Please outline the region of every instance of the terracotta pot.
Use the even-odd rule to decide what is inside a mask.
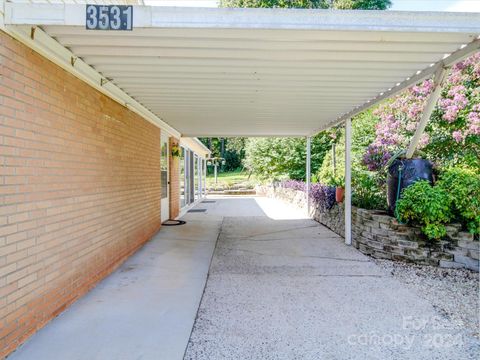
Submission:
[[[342,187],[336,187],[336,191],[335,193],[336,197],[336,201],[339,203],[342,203],[344,199],[344,195],[345,189]]]

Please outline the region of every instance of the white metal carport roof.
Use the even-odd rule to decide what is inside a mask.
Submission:
[[[7,30],[44,54],[55,58],[77,75],[87,77],[98,87],[144,115],[185,136],[264,136],[269,135],[306,136],[339,122],[378,101],[432,74],[440,67],[448,66],[480,48],[480,13],[417,13],[409,12],[266,9],[175,8],[139,6],[134,8],[133,31],[94,31],[85,29],[85,5],[40,5],[7,3],[5,21]],[[32,35],[31,26],[41,26]]]

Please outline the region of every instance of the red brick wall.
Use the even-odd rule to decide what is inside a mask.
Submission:
[[[179,202],[180,196],[179,167],[179,157],[174,157],[170,155],[169,161],[170,179],[169,209],[170,215],[170,219],[174,219],[179,216],[180,206]],[[170,137],[169,141],[170,145],[169,146],[172,150],[172,146],[176,146],[180,148],[179,139],[173,138],[175,137]]]
[[[0,358],[14,349],[29,336],[91,288],[114,269],[158,230],[160,225],[160,129],[123,107],[0,31],[0,204],[0,326]]]

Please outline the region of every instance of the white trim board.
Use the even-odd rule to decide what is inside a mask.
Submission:
[[[218,8],[133,6],[133,20],[136,28],[218,28],[241,29],[346,30],[351,31],[362,30],[413,32],[462,32],[477,32],[480,20],[480,13],[415,12],[399,11],[371,11],[341,10],[341,18],[336,10],[310,9]],[[40,4],[6,3],[6,24],[25,25],[44,25],[85,26],[85,4]]]

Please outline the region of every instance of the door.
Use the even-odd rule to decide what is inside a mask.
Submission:
[[[202,164],[203,164],[202,169],[202,196],[206,196],[206,174],[207,170],[206,163],[206,159],[203,159]]]
[[[190,149],[189,151],[189,158],[188,162],[189,172],[189,179],[188,177],[189,185],[189,204],[193,203],[195,200],[195,187],[194,180],[195,176],[194,165],[194,154]]]
[[[195,153],[194,158],[194,190],[195,200],[198,200],[199,198],[199,159],[197,155]]]
[[[161,223],[169,219],[169,158],[169,154],[168,137],[161,135],[161,168],[160,166],[161,173]]]
[[[188,202],[187,196],[186,175],[186,171],[187,167],[185,166],[186,162],[186,152],[185,148],[181,147],[181,155],[179,163],[180,169],[180,208],[181,208],[185,207]]]

